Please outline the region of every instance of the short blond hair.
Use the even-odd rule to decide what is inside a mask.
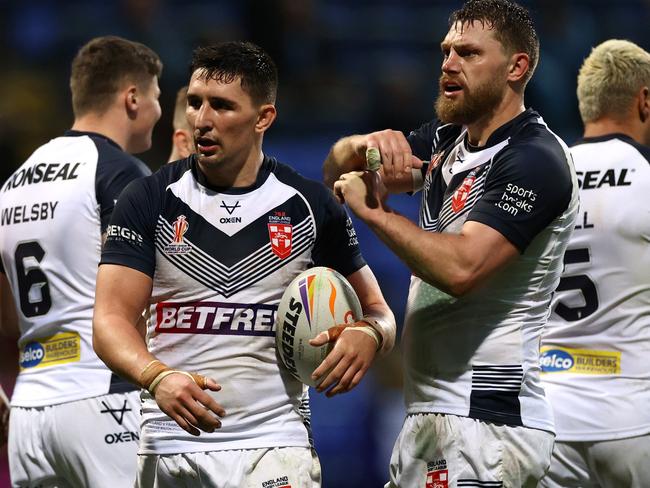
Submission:
[[[592,122],[606,116],[618,119],[626,117],[630,108],[632,100],[643,86],[650,86],[650,54],[646,51],[630,41],[614,39],[604,42],[592,49],[591,53],[585,60],[579,72],[577,86],[577,93],[580,113],[584,123]]]
[[[186,130],[191,132],[191,128],[187,120],[186,113],[187,98],[188,86],[184,86],[177,91],[173,120],[173,130]]]

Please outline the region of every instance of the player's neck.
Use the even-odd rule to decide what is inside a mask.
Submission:
[[[471,124],[467,125],[469,142],[472,146],[479,147],[484,146],[493,132],[519,115],[525,110],[522,97],[516,96],[509,96],[507,94],[497,108],[491,113]]]
[[[210,185],[214,187],[245,188],[253,185],[257,179],[258,174],[263,160],[263,154],[260,147],[256,150],[251,152],[246,160],[242,163],[238,163],[231,161],[224,161],[214,164],[203,164],[199,156],[199,166],[201,171]]]
[[[120,146],[121,150],[126,150],[128,135],[125,129],[125,124],[117,120],[108,113],[100,115],[93,113],[89,113],[76,118],[71,129],[83,132],[92,132],[100,134],[110,139]]]
[[[643,124],[628,120],[617,120],[605,117],[604,117],[596,121],[585,123],[584,138],[595,137],[599,137],[617,133],[627,135],[639,143],[643,143],[644,137],[644,129]]]

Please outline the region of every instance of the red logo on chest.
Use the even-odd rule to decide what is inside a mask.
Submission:
[[[269,223],[268,226],[272,250],[280,259],[284,259],[291,254],[292,234],[292,225],[284,224],[273,224]]]
[[[471,189],[474,182],[476,178],[473,174],[464,179],[463,183],[457,188],[453,195],[451,203],[452,209],[454,213],[457,213],[464,208],[466,202]]]

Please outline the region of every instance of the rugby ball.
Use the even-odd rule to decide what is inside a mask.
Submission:
[[[276,317],[276,348],[283,364],[295,378],[310,386],[316,386],[317,382],[311,379],[311,375],[333,347],[331,343],[320,347],[312,347],[308,341],[333,326],[341,324],[352,324],[362,317],[362,310],[358,297],[349,282],[340,274],[334,270],[324,267],[313,267],[299,274],[289,285],[281,298]]]

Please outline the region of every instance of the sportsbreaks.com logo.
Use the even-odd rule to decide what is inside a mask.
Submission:
[[[213,302],[187,302],[183,303],[161,302],[156,305],[156,325],[155,330],[160,333],[242,335],[275,337],[275,318],[277,306],[261,304],[248,304]]]

